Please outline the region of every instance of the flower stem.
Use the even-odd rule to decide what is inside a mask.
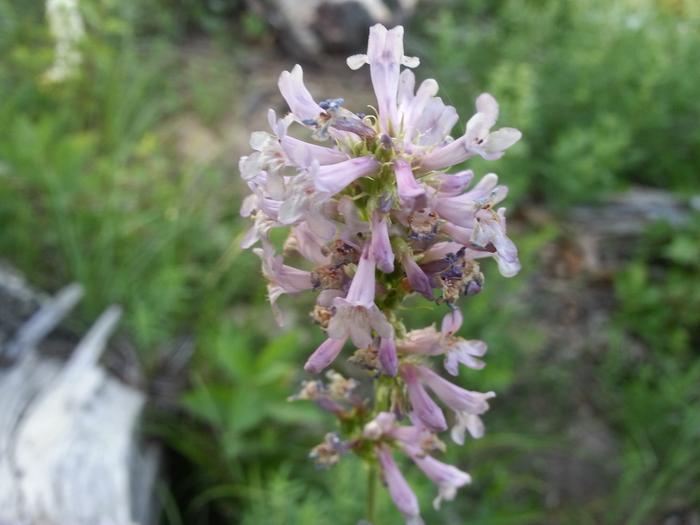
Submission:
[[[367,515],[367,520],[371,525],[375,525],[376,503],[377,481],[377,467],[373,464],[369,464],[368,471],[367,498],[367,507],[366,511]]]

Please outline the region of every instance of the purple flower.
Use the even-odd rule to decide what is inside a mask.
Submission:
[[[279,77],[278,86],[281,93],[297,121],[303,123],[304,121],[316,119],[324,111],[315,101],[305,86],[303,80],[303,71],[300,65],[295,65],[291,72],[283,71]]]
[[[421,119],[426,113],[426,107],[434,98],[438,91],[438,83],[433,79],[426,79],[421,84],[410,104],[405,107],[403,118],[404,123],[403,132],[405,141],[411,143],[414,136],[420,130],[416,128]]]
[[[284,253],[288,254],[292,252],[296,252],[304,258],[317,266],[324,266],[330,263],[330,258],[326,252],[324,238],[315,234],[307,222],[302,222],[297,225],[292,227],[290,234],[287,238],[284,245]]]
[[[401,263],[404,269],[408,281],[412,289],[430,300],[434,298],[430,280],[420,267],[415,261],[410,251],[407,250],[403,252],[401,259]]]
[[[260,256],[273,310],[279,319],[276,301],[280,295],[312,290],[318,294],[309,316],[327,336],[304,364],[307,372],[319,373],[334,362],[349,339],[356,348],[350,360],[370,371],[373,381],[386,374],[375,393],[382,393],[390,411],[383,412],[352,390],[356,382],[337,376],[327,387],[320,381],[307,381],[297,399],[310,399],[348,424],[341,425],[345,430],[365,424],[361,434],[352,429],[349,436],[331,435],[312,454],[323,466],[335,465],[347,451],[375,451],[392,499],[411,525],[422,523],[416,498],[395,464],[391,450],[400,450],[439,487],[434,506],[454,498],[457,490],[471,481],[468,474],[429,455],[445,447],[436,433],[448,429],[442,406],[453,411],[452,440],[463,444],[467,432],[477,438],[485,433],[481,417],[494,393],[473,392],[453,384],[433,371],[431,362],[439,356],[449,374],[458,375],[460,364],[477,370],[484,367],[485,342],[457,337],[463,319],[456,302],[481,291],[484,283],[480,260],[493,257],[502,276],[514,276],[520,269],[517,249],[506,233],[505,209],[497,207],[508,191],[491,172],[470,188],[474,174],[470,169],[451,174],[446,169],[475,156],[494,161],[521,137],[513,127],[493,131],[500,109],[491,94],[481,94],[476,100],[476,112],[459,138],[449,136],[458,120],[457,111],[438,96],[438,82],[429,78],[417,86],[414,73],[401,67],[416,67],[419,59],[404,56],[403,27],[388,29],[378,23],[370,29],[367,54],[351,56],[346,63],[354,70],[368,63],[377,101],[376,115],[360,116],[345,108],[342,97],[316,101],[305,86],[300,65],[280,75],[278,86],[292,113],[279,118],[272,109],[267,113],[271,131],[257,131],[250,136],[251,152],[239,161],[240,174],[252,194],[245,198],[239,211],[253,223],[240,244],[247,249],[261,240],[263,248],[254,250]],[[401,301],[413,291],[450,308],[439,331],[433,326],[406,331],[399,314]],[[289,267],[273,247],[271,229],[284,227],[290,231],[283,245],[283,256],[304,259]],[[313,131],[314,145],[292,135],[300,124]],[[375,418],[365,420],[374,409]]]
[[[503,186],[497,186],[498,180],[497,175],[490,173],[483,177],[481,181],[471,190],[460,195],[443,196],[438,194],[435,205],[435,209],[441,218],[459,226],[467,228],[472,228],[474,224],[476,212],[487,206],[491,206],[501,201],[505,196],[507,189]]]
[[[409,367],[418,380],[423,383],[447,406],[454,411],[457,422],[452,431],[452,437],[455,442],[462,444],[464,440],[464,429],[469,430],[473,437],[477,438],[483,436],[483,427],[477,417],[487,411],[489,407],[487,400],[496,396],[494,392],[481,393],[469,391],[455,385],[444,379],[427,367],[419,365],[402,365],[402,371]]]
[[[435,330],[435,326],[429,326],[424,328],[409,331],[404,338],[399,341],[397,347],[403,354],[411,354],[425,356],[429,356],[440,355],[443,351],[441,344],[441,334]]]
[[[417,499],[404,477],[398,468],[391,453],[391,449],[386,444],[381,444],[376,447],[376,452],[382,471],[383,477],[393,501],[400,512],[404,515],[407,525],[422,525],[423,521],[420,517],[420,511]]]
[[[440,376],[432,370],[424,366],[418,365],[411,365],[419,379],[434,392],[437,396],[443,402],[450,408],[456,412],[468,412],[476,414],[481,414],[487,411],[489,407],[487,400],[496,396],[493,392],[483,393],[469,391],[453,384]]]
[[[262,249],[255,249],[254,253],[260,257],[262,261],[263,274],[268,281],[268,296],[277,320],[278,324],[282,325],[283,323],[281,312],[276,307],[276,302],[279,297],[284,294],[293,294],[312,289],[313,285],[311,279],[310,272],[297,269],[283,264],[283,257],[276,255],[273,248],[269,243],[265,242]]]
[[[454,442],[460,445],[464,444],[466,430],[472,437],[476,439],[483,437],[484,433],[484,426],[482,420],[478,415],[465,412],[455,413],[456,418],[456,422],[451,431],[451,437]]]
[[[380,412],[374,419],[365,425],[363,432],[364,437],[376,441],[382,438],[383,436],[388,435],[396,429],[396,417],[393,413],[387,412]]]
[[[461,326],[463,319],[460,310],[453,310],[443,318],[441,332],[441,337],[444,350],[446,355],[444,363],[444,367],[452,376],[458,376],[458,366],[460,362],[469,368],[478,369],[485,367],[484,362],[476,358],[483,356],[486,352],[487,346],[483,341],[475,340],[466,340],[454,336],[453,334],[458,331]]]
[[[450,500],[454,499],[457,489],[471,482],[471,478],[468,474],[453,466],[442,462],[427,454],[431,449],[440,448],[440,442],[425,428],[419,425],[403,426],[398,425],[394,414],[387,412],[381,412],[364,427],[363,436],[373,441],[378,441],[386,437],[396,440],[397,447],[410,457],[429,479],[438,486],[438,495],[433,503],[437,510],[442,500]]]
[[[413,412],[418,419],[428,428],[433,431],[437,432],[447,429],[447,424],[442,411],[439,407],[428,394],[423,386],[417,373],[418,366],[410,365],[402,365],[400,369],[400,373],[406,384],[407,389]]]
[[[394,165],[394,171],[396,176],[397,190],[400,202],[405,209],[411,210],[425,207],[426,203],[426,191],[415,179],[410,165],[405,160],[397,160]]]
[[[425,148],[432,147],[443,143],[458,120],[459,118],[454,107],[445,105],[439,97],[429,98],[422,113],[419,113],[414,124],[415,133],[412,138],[416,141],[416,145]],[[406,137],[410,136],[406,133]]]
[[[426,356],[432,356],[445,355],[444,365],[446,370],[454,376],[458,375],[458,364],[460,363],[477,370],[485,366],[482,360],[477,359],[485,354],[487,347],[483,341],[475,340],[465,340],[454,335],[462,323],[462,316],[459,310],[453,310],[443,318],[441,332],[437,332],[433,326],[408,332],[404,338],[398,342],[398,347],[402,353]]]
[[[308,359],[303,368],[308,372],[317,374],[330,365],[334,361],[341,351],[346,341],[329,338],[320,345]]]
[[[438,510],[442,500],[453,500],[456,495],[457,490],[464,485],[471,483],[471,476],[467,473],[451,465],[439,461],[429,455],[411,454],[411,458],[420,469],[424,472],[426,476],[438,486],[439,492],[437,497],[433,502],[434,508]]]
[[[375,261],[368,244],[363,253],[355,275],[345,298],[337,297],[333,303],[337,311],[329,323],[327,332],[332,339],[343,340],[350,337],[357,348],[365,348],[372,345],[372,328],[380,337],[387,338],[393,337],[393,329],[382,312],[377,307],[374,302],[375,292]]]
[[[269,217],[257,209],[257,196],[251,195],[251,199],[246,199],[241,210],[241,214],[245,217],[252,217],[254,221],[253,225],[248,229],[240,243],[241,248],[246,249],[250,248],[262,239],[266,239],[268,234],[271,229],[280,225],[277,221]]]
[[[320,165],[332,165],[349,159],[349,155],[339,150],[308,143],[294,137],[285,134],[280,140],[280,145],[289,160],[291,164],[303,168],[309,168],[315,160]]]
[[[499,270],[502,275],[506,277],[512,277],[519,273],[521,266],[519,260],[517,247],[514,244],[506,235],[506,227],[505,208],[499,208],[498,213],[491,210],[483,210],[477,213],[476,218],[477,223],[474,229],[472,237],[474,243],[481,246],[487,246],[492,245],[495,249],[493,256],[497,261]]]
[[[487,93],[483,93],[476,100],[477,113],[468,121],[465,134],[458,139],[444,146],[436,148],[422,157],[421,162],[421,167],[426,170],[440,170],[460,163],[475,155],[479,155],[488,160],[494,160],[500,158],[505,150],[517,142],[521,137],[521,132],[513,128],[502,128],[494,132],[490,132],[498,117],[498,105],[493,97]]]
[[[438,186],[437,188],[440,193],[448,195],[458,195],[465,191],[473,179],[474,174],[472,170],[467,170],[452,174],[441,174],[437,176]]]
[[[291,178],[287,183],[287,189],[284,199],[281,203],[277,214],[279,222],[285,225],[295,225],[304,222],[313,233],[328,243],[335,236],[336,226],[326,215],[324,208],[329,196],[317,191],[314,178],[320,169],[319,165],[314,163],[309,172],[303,172]]]
[[[380,412],[373,420],[366,424],[363,430],[363,436],[369,440],[378,441],[387,437],[396,441],[399,448],[403,451],[412,454],[423,454],[436,449],[442,449],[443,445],[431,431],[421,423],[419,419],[413,414],[411,414],[412,425],[399,425],[396,419],[396,415],[390,412]]]
[[[454,107],[445,105],[441,99],[435,96],[438,90],[437,82],[432,79],[425,79],[414,95],[415,83],[415,77],[412,71],[404,70],[399,77],[398,100],[398,107],[399,121],[403,123],[401,134],[403,138],[403,148],[410,153],[422,153],[444,143],[449,138],[449,133],[459,119]]]
[[[378,351],[378,357],[384,371],[387,375],[394,376],[398,373],[398,360],[395,342],[393,338],[383,338],[381,339]]]
[[[378,269],[385,273],[392,273],[394,270],[394,254],[391,246],[388,229],[387,218],[377,210],[372,215],[370,226],[371,230],[371,250],[376,262]]]
[[[380,24],[376,24],[370,28],[367,54],[350,56],[347,60],[348,66],[355,71],[365,64],[369,64],[371,78],[378,104],[381,131],[385,133],[392,131],[397,131],[398,120],[397,115],[397,94],[399,81],[400,65],[408,67],[417,67],[419,63],[417,58],[403,56],[403,26],[398,26],[390,30]]]
[[[324,192],[333,195],[339,192],[357,179],[371,174],[376,171],[379,166],[378,162],[371,156],[365,156],[351,159],[334,164],[319,167],[314,175],[315,185],[318,191]]]

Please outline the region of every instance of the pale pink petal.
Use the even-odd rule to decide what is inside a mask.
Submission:
[[[289,106],[291,111],[300,122],[311,119],[315,119],[324,111],[315,101],[303,83],[303,71],[300,65],[295,65],[291,72],[283,71],[280,76],[278,83],[279,90]]]
[[[389,131],[391,126],[396,126],[397,95],[401,61],[403,56],[403,27],[398,26],[389,31],[379,23],[370,28],[367,57],[370,67],[370,74],[377,100],[381,130],[385,133]]]
[[[318,190],[333,195],[339,192],[358,178],[370,175],[378,169],[379,165],[373,157],[368,156],[351,159],[330,165],[320,166],[315,177],[315,185]]]
[[[437,147],[422,157],[420,161],[421,168],[428,171],[444,169],[462,162],[474,156],[476,154],[466,147],[465,137],[461,137],[441,147]]]
[[[455,412],[465,412],[477,415],[481,414],[487,411],[489,407],[487,400],[496,396],[493,392],[481,393],[466,390],[451,383],[423,365],[414,367],[417,377],[437,395],[437,397]]]
[[[347,294],[346,299],[351,304],[368,308],[374,304],[375,292],[375,260],[372,252],[369,246],[365,246],[354,277]]]
[[[523,134],[518,130],[514,128],[509,128],[505,127],[491,133],[483,147],[484,151],[489,154],[501,153],[519,141]]]
[[[280,145],[289,159],[294,165],[303,169],[308,169],[311,165],[313,161],[317,161],[320,165],[329,165],[348,160],[348,155],[338,150],[314,144],[311,144],[290,136],[285,136],[280,141]]]
[[[439,490],[437,498],[433,502],[434,508],[438,510],[443,499],[449,501],[453,500],[458,489],[467,484],[471,483],[471,476],[452,465],[441,462],[430,456],[416,454],[412,454],[411,458],[430,480],[437,485]]]
[[[465,191],[473,179],[474,173],[472,170],[465,170],[454,174],[442,174],[438,176],[438,183],[439,181],[438,192],[449,195],[458,195]]]
[[[371,223],[371,250],[376,262],[377,267],[384,273],[392,273],[394,270],[394,255],[389,237],[387,219],[385,216],[378,211],[375,211],[372,216]]]
[[[403,365],[400,369],[401,375],[406,383],[408,393],[412,409],[417,418],[429,429],[438,432],[446,429],[447,425],[442,411],[428,394],[422,385],[416,372],[418,367],[411,365]]]
[[[308,372],[317,374],[326,368],[336,359],[345,343],[345,340],[339,340],[328,338],[319,346],[309,358],[303,368]]]
[[[454,309],[444,316],[442,322],[441,329],[442,335],[452,335],[457,332],[460,328],[463,322],[463,317],[461,311],[458,309]]]
[[[425,188],[416,181],[411,168],[410,164],[403,160],[396,160],[394,164],[394,171],[396,178],[398,195],[402,205],[407,208],[414,209],[424,208],[427,200]]]
[[[456,415],[457,421],[451,430],[451,438],[456,444],[463,445],[465,440],[465,430],[468,431],[471,436],[476,439],[483,437],[485,430],[484,425],[480,417],[477,415],[462,413]]]
[[[413,290],[421,294],[431,301],[434,297],[430,280],[417,263],[409,251],[405,251],[402,256],[401,261],[403,267],[410,285]]]
[[[393,458],[390,448],[384,444],[379,444],[376,449],[378,459],[382,470],[383,478],[386,484],[392,499],[398,509],[411,524],[416,525],[423,522],[419,518],[420,511],[417,499],[415,495],[399,470]]]
[[[412,330],[407,333],[405,337],[400,342],[400,349],[402,353],[411,353],[421,355],[438,355],[442,353],[442,341],[441,334],[435,330],[434,326],[430,326],[425,328]]]
[[[388,321],[385,315],[375,304],[367,310],[368,319],[370,325],[381,338],[394,338],[394,330],[392,326]]]
[[[446,221],[440,225],[439,231],[449,237],[454,241],[462,245],[469,245],[472,241],[473,233],[473,229],[455,225],[456,224]]]
[[[379,346],[378,353],[379,360],[382,366],[384,371],[387,375],[394,376],[397,374],[398,368],[398,360],[395,343],[393,338],[382,338]]]
[[[405,110],[403,122],[403,127],[404,139],[408,144],[412,141],[414,132],[420,119],[424,114],[429,101],[438,93],[438,83],[433,79],[426,79],[421,84],[414,98]]]

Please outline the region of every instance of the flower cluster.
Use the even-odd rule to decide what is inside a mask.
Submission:
[[[304,85],[301,66],[281,74],[278,86],[292,113],[280,118],[269,110],[270,132],[255,132],[250,139],[254,152],[240,160],[240,173],[252,192],[245,200],[240,213],[254,222],[241,243],[260,256],[271,304],[279,323],[283,316],[276,303],[280,295],[314,291],[318,295],[311,316],[325,334],[325,340],[307,359],[305,370],[316,375],[331,365],[350,342],[355,350],[350,360],[369,371],[375,385],[375,402],[369,405],[354,393],[355,382],[331,372],[330,383],[306,382],[297,398],[310,399],[339,418],[345,437],[330,433],[312,454],[321,464],[332,465],[349,450],[380,466],[389,493],[409,523],[421,523],[416,497],[394,463],[393,450],[408,456],[439,488],[435,504],[452,499],[457,489],[471,481],[469,475],[430,456],[444,446],[436,435],[449,427],[442,406],[452,412],[451,438],[463,444],[466,432],[478,439],[484,432],[481,416],[494,394],[468,391],[441,377],[431,366],[431,357],[443,356],[445,371],[456,377],[460,364],[475,369],[482,368],[486,345],[481,341],[465,340],[455,335],[462,323],[458,299],[481,292],[485,280],[479,265],[484,258],[494,258],[501,274],[510,278],[521,269],[516,248],[506,234],[505,208],[496,208],[508,191],[491,172],[472,185],[472,170],[446,173],[447,169],[476,155],[488,160],[499,159],[522,135],[514,128],[493,129],[498,116],[498,105],[489,93],[476,98],[476,113],[467,121],[465,134],[455,139],[449,135],[459,118],[454,108],[441,101],[436,80],[426,79],[416,89],[412,69],[419,64],[418,58],[403,56],[403,28],[371,27],[367,54],[348,57],[347,64],[354,70],[368,64],[378,103],[373,115],[351,113],[339,98],[316,102]],[[408,331],[396,314],[398,306],[413,292],[447,309],[439,331],[432,327]],[[273,228],[287,228],[289,232],[283,246],[276,247],[269,236]],[[307,142],[288,133],[294,124],[317,142]],[[285,264],[285,257],[306,260],[306,269]]]

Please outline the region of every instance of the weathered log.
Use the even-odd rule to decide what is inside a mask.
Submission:
[[[80,286],[72,285],[58,293],[54,299],[44,300],[31,293],[24,293],[23,304],[40,303],[38,311],[22,324],[11,339],[0,346],[6,367],[0,369],[0,523],[42,525],[149,525],[155,516],[152,494],[157,472],[158,456],[156,449],[143,446],[137,428],[146,398],[141,392],[120,382],[107,373],[98,362],[121,315],[120,308],[113,306],[106,310],[77,345],[66,362],[46,356],[39,351],[40,344],[65,317],[83,294]],[[0,317],[18,319],[9,309],[3,308]],[[0,301],[4,306],[14,303],[6,298]],[[15,286],[14,290],[28,291],[27,287]],[[6,328],[12,326],[12,322],[2,324]],[[8,287],[0,287],[7,295]]]

